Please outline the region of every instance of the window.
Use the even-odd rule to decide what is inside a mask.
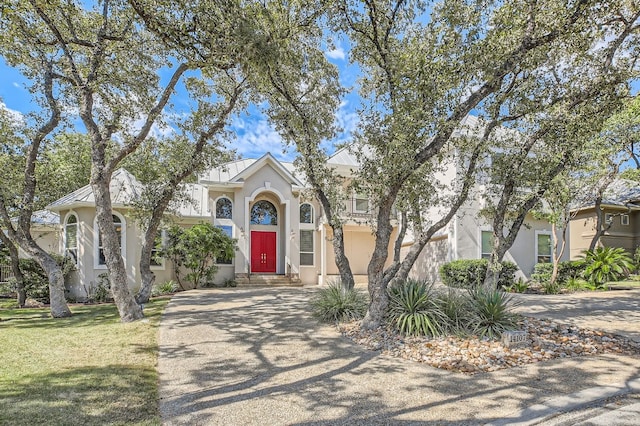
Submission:
[[[607,224],[611,224],[613,221],[613,214],[611,213],[606,213],[605,216],[605,223]]]
[[[150,266],[154,267],[158,269],[164,269],[164,259],[161,255],[162,250],[164,245],[164,241],[166,240],[166,231],[163,230],[157,234],[155,239],[154,246],[152,249],[151,254]]]
[[[225,197],[220,197],[216,202],[216,219],[232,219],[233,209],[232,203],[230,199]]]
[[[72,259],[77,266],[78,260],[78,222],[76,214],[70,214],[67,218],[65,225],[65,233],[64,235],[65,239],[64,244],[65,250],[65,254]]]
[[[278,225],[277,211],[274,205],[268,201],[262,200],[255,203],[251,209],[250,218],[250,223],[260,225]]]
[[[369,211],[369,199],[365,196],[367,195],[360,194],[356,194],[354,198],[354,213],[368,213]]]
[[[621,225],[626,226],[628,226],[630,222],[629,219],[629,215],[627,214],[622,214],[621,217]]]
[[[489,259],[491,255],[493,248],[493,231],[481,231],[481,258],[485,259]]]
[[[536,249],[537,263],[550,263],[551,261],[552,246],[551,243],[551,235],[546,233],[536,233],[536,237],[537,243]]]
[[[310,204],[306,203],[305,203],[300,206],[300,223],[311,224],[315,223],[314,222],[313,212],[313,208]]]
[[[314,230],[300,230],[300,266],[314,266]]]
[[[123,250],[124,240],[124,219],[120,216],[115,214],[111,217],[113,218],[114,226],[115,230],[119,237],[119,243],[121,251]],[[99,230],[98,225],[96,220],[95,226],[96,232],[98,235],[97,260],[97,264],[101,266],[106,265],[106,260],[103,245],[102,236]]]
[[[231,265],[233,261],[233,257],[228,257],[223,254],[225,253],[221,253],[220,255],[216,257],[216,264],[225,265]],[[232,238],[233,227],[232,226],[224,225],[218,225],[216,227],[221,229],[225,234],[231,238]]]

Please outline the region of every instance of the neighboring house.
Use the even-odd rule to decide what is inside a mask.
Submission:
[[[625,248],[631,255],[640,244],[640,183],[624,179],[616,179],[604,192],[600,207],[602,214],[602,228],[604,232],[598,241],[598,246],[615,247]],[[597,221],[597,216],[593,199],[572,210],[573,217],[570,223],[570,251],[571,259],[579,259],[589,247],[596,233]]]

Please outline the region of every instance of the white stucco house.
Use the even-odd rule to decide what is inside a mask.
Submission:
[[[257,159],[241,159],[210,170],[199,177],[198,182],[186,187],[193,202],[180,205],[174,221],[185,227],[204,222],[212,223],[237,240],[238,248],[233,259],[221,261],[213,283],[218,284],[234,279],[239,285],[257,284],[268,285],[309,285],[324,284],[338,277],[331,240],[332,234],[319,204],[292,163],[283,162],[268,153]],[[70,293],[79,298],[88,293],[106,272],[95,212],[95,201],[91,189],[88,185],[65,196],[48,206],[49,211],[59,216],[57,250],[76,259],[77,271],[68,284]],[[438,268],[446,262],[458,259],[477,259],[489,256],[491,238],[490,225],[479,213],[483,207],[485,192],[481,183],[477,183],[473,194],[450,223],[427,245],[412,271],[412,276],[438,282]],[[134,291],[140,284],[139,267],[141,232],[131,215],[131,201],[141,193],[142,186],[133,175],[122,169],[113,174],[111,187],[114,222],[121,239],[121,250],[131,287]],[[360,194],[351,193],[345,201],[344,235],[346,253],[357,282],[365,282],[368,263],[374,247],[369,200]],[[506,259],[519,265],[518,275],[529,277],[536,263],[551,260],[551,227],[547,222],[528,217]],[[347,147],[338,151],[328,159],[328,164],[348,180],[359,166],[357,158]],[[171,261],[164,260],[152,266],[158,283],[176,278]],[[454,180],[459,172],[455,161],[445,161],[437,178],[446,184]],[[477,131],[478,119],[470,116],[462,131]],[[413,242],[410,232],[402,243],[405,253]],[[398,223],[394,223],[391,247],[397,234]],[[438,208],[424,214],[438,218]],[[392,260],[392,246],[388,257]]]
[[[238,241],[238,248],[233,259],[221,262],[214,280],[217,285],[231,278],[241,285],[253,284],[272,285],[311,285],[327,283],[339,275],[334,259],[330,227],[326,224],[322,209],[310,194],[304,180],[297,176],[293,163],[281,162],[268,153],[258,159],[241,159],[208,171],[199,178],[198,183],[186,186],[194,202],[182,204],[175,220],[184,227],[203,222],[210,222]],[[76,259],[78,269],[68,284],[70,293],[77,297],[84,297],[106,272],[95,212],[95,202],[91,188],[87,185],[52,203],[48,209],[59,217],[58,250]],[[478,213],[482,205],[481,194],[476,191],[476,196],[468,201],[448,226],[427,245],[411,274],[416,277],[438,281],[438,269],[443,263],[456,259],[485,257],[489,254],[490,227]],[[130,201],[141,193],[142,185],[126,170],[121,169],[114,173],[111,184],[114,222],[121,239],[122,254],[130,283],[134,291],[140,283],[139,267],[141,232],[130,214]],[[374,245],[374,236],[366,220],[370,217],[369,204],[366,198],[354,193],[346,202],[345,249],[357,281],[366,282],[366,270]],[[548,260],[550,253],[550,227],[548,223],[530,218],[505,258],[519,264],[521,276],[529,276],[536,262]],[[344,148],[333,155],[328,162],[346,177],[358,166],[356,157]],[[167,259],[152,266],[159,283],[176,278],[173,266]],[[452,166],[440,178],[449,180],[457,172]],[[406,251],[413,242],[409,235],[402,244]]]

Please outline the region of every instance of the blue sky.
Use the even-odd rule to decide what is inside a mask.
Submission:
[[[229,141],[229,147],[235,149],[238,155],[244,158],[257,158],[270,151],[275,157],[283,160],[290,161],[296,156],[293,148],[285,149],[280,137],[257,106],[253,105],[233,119],[229,127],[232,133],[236,135],[235,140]],[[357,115],[355,111],[358,105],[357,84],[358,70],[357,66],[349,64],[344,42],[336,41],[334,47],[326,52],[327,58],[339,68],[342,84],[349,89],[336,113],[337,124],[344,130],[326,147],[330,153],[334,150],[334,144],[340,144],[349,140],[352,132],[357,123]],[[37,111],[37,107],[34,103],[27,89],[28,80],[15,69],[8,66],[0,56],[0,100],[9,110],[22,114]],[[172,101],[179,113],[182,104],[185,109],[189,103],[184,90],[179,90]],[[78,119],[76,125],[77,131],[84,132],[84,127]],[[164,133],[161,129],[157,128],[153,131],[157,134]],[[162,77],[168,78],[168,74]]]

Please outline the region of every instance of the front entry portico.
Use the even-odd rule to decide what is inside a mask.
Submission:
[[[276,232],[262,231],[251,231],[251,269],[252,273],[276,273]]]

